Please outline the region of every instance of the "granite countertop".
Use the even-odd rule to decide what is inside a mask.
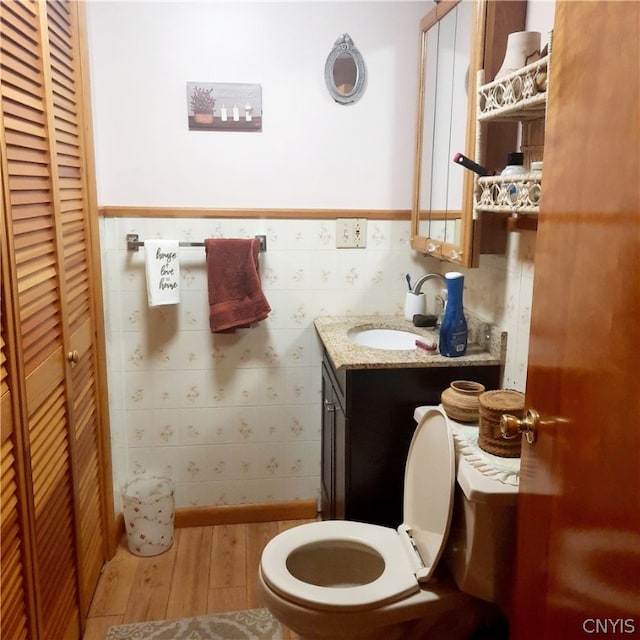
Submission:
[[[495,327],[484,322],[465,312],[469,331],[469,340],[466,355],[459,357],[451,358],[440,355],[438,351],[428,352],[419,348],[408,350],[388,350],[368,347],[355,344],[348,336],[349,331],[357,327],[367,328],[394,329],[411,332],[424,336],[429,342],[437,342],[438,333],[431,328],[414,327],[412,323],[398,316],[323,316],[315,319],[314,324],[317,332],[336,369],[416,368],[421,367],[500,365],[504,363],[506,351],[506,334]]]

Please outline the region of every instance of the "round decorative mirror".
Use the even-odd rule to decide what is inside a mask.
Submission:
[[[364,92],[366,81],[366,67],[362,57],[349,35],[346,33],[337,39],[325,62],[325,80],[330,94],[337,103],[344,104],[351,104],[356,102]]]

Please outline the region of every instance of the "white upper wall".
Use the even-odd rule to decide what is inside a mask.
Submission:
[[[412,200],[420,18],[435,6],[429,1],[256,2],[96,0],[87,4],[98,193],[99,205],[177,206],[223,208],[378,208],[409,209]],[[186,82],[256,82],[262,86],[263,132],[188,131]],[[332,101],[324,82],[324,63],[336,39],[345,32],[351,34],[367,65],[368,84],[364,96],[355,105],[343,106]],[[544,44],[553,24],[554,0],[529,0],[527,29],[542,31]]]
[[[541,31],[541,46],[544,47],[548,43],[549,33],[553,28],[555,11],[555,0],[528,0],[526,24],[526,29],[532,31]]]
[[[420,17],[433,8],[432,2],[136,2],[130,1],[89,2],[88,28],[99,205],[272,208],[410,208],[412,193]],[[263,132],[188,131],[186,82],[254,82],[262,85]],[[334,102],[325,87],[324,63],[336,39],[347,31],[366,62],[368,81],[364,96],[355,105],[343,106]]]

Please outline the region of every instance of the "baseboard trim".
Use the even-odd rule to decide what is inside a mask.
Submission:
[[[179,508],[175,510],[174,528],[180,528],[261,522],[310,519],[318,518],[317,505],[316,500],[297,500],[293,501],[272,503]],[[113,548],[117,548],[119,542],[126,533],[123,513],[116,515],[115,532],[117,537]]]
[[[248,504],[182,508],[176,509],[175,516],[175,527],[179,528],[260,522],[305,519],[313,519],[317,517],[317,504],[315,500],[298,500],[285,502],[258,504]]]

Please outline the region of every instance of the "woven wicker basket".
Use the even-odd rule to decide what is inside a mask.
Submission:
[[[522,419],[524,415],[524,394],[514,390],[497,390],[485,392],[479,396],[479,433],[478,444],[480,448],[496,456],[513,458],[520,457],[521,447],[521,437],[506,439],[502,437],[500,426],[500,419],[503,414],[510,414]]]
[[[485,391],[485,386],[474,381],[458,380],[451,382],[449,387],[442,392],[441,397],[441,403],[448,417],[456,421],[463,422],[477,422],[479,418],[479,414],[478,397]]]

